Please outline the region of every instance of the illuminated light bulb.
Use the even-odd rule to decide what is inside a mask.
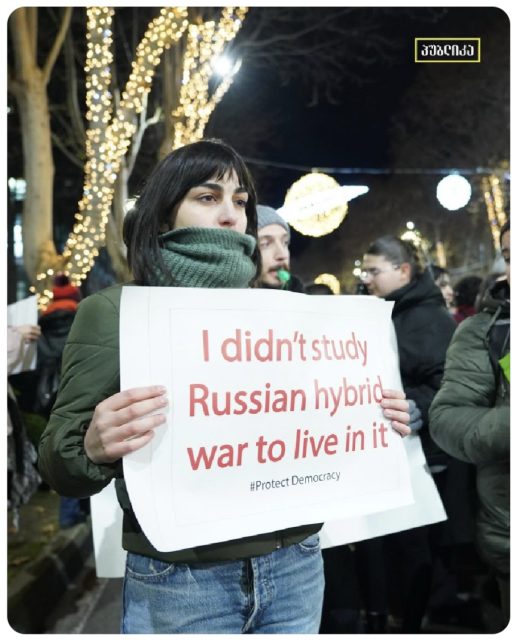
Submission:
[[[469,181],[465,178],[457,174],[452,174],[442,179],[438,184],[436,194],[441,205],[449,210],[454,211],[459,209],[467,205],[471,197],[472,190]]]
[[[216,73],[223,76],[227,75],[232,69],[233,65],[231,60],[228,57],[222,56],[215,59],[213,63],[213,68]]]

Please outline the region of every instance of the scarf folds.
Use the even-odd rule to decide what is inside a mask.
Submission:
[[[173,281],[158,263],[154,263],[154,272],[149,275],[147,283],[151,286],[165,286],[211,288],[247,288],[256,271],[256,267],[251,258],[256,247],[256,240],[251,236],[228,229],[196,227],[186,227],[166,232],[159,236],[160,254],[165,266],[172,275]]]

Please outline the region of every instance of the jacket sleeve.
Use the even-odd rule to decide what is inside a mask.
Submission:
[[[403,338],[405,362],[409,365],[408,376],[403,376],[404,390],[408,399],[413,399],[421,412],[425,431],[428,424],[430,406],[440,386],[443,377],[446,353],[457,325],[447,316],[444,322],[442,318],[429,316],[424,322],[418,322],[417,328],[407,332]]]
[[[80,304],[64,350],[61,383],[51,417],[39,443],[38,469],[43,479],[59,494],[71,497],[89,497],[101,491],[116,476],[121,475],[121,461],[111,464],[93,464],[87,456],[83,444],[85,433],[91,421],[96,406],[103,400],[120,391],[119,352],[119,306],[101,292],[86,299]]]
[[[442,386],[430,408],[430,433],[437,444],[451,455],[461,460],[475,464],[483,464],[498,461],[508,461],[510,451],[509,418],[509,404],[495,406],[496,394],[496,382],[485,341],[486,320],[480,314],[465,321],[458,327],[451,344],[447,356]]]

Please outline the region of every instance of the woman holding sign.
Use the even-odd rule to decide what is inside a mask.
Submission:
[[[158,386],[135,388],[120,393],[119,334],[121,284],[96,294],[81,303],[64,354],[61,388],[48,425],[41,439],[39,468],[43,477],[57,492],[74,497],[87,497],[99,492],[115,478],[119,502],[124,512],[122,547],[128,551],[124,584],[122,633],[318,633],[324,583],[318,534],[321,524],[309,525],[168,553],[156,551],[143,533],[134,514],[123,476],[122,457],[147,445],[166,421],[167,389]],[[250,173],[238,154],[226,143],[207,139],[181,148],[168,155],[155,170],[124,225],[124,239],[128,248],[128,260],[137,285],[162,287],[243,288],[251,286],[260,270],[256,240],[257,234],[256,194]],[[385,390],[382,403],[385,415],[402,435],[409,433],[404,392]]]

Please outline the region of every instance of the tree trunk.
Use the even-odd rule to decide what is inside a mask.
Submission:
[[[38,68],[34,67],[30,77],[26,79],[21,93],[18,97],[23,142],[24,172],[26,183],[26,195],[23,207],[23,225],[24,263],[27,274],[32,284],[36,284],[36,273],[55,267],[58,258],[53,239],[53,195],[54,165],[51,144],[51,132],[49,110],[46,87],[42,71]]]
[[[127,187],[129,175],[126,159],[125,157],[121,159],[119,172],[114,187],[114,194],[112,210],[106,230],[106,247],[118,282],[123,282],[130,279],[130,271],[127,265],[126,254],[126,248],[123,242],[123,233],[124,207],[128,197],[128,192]]]

